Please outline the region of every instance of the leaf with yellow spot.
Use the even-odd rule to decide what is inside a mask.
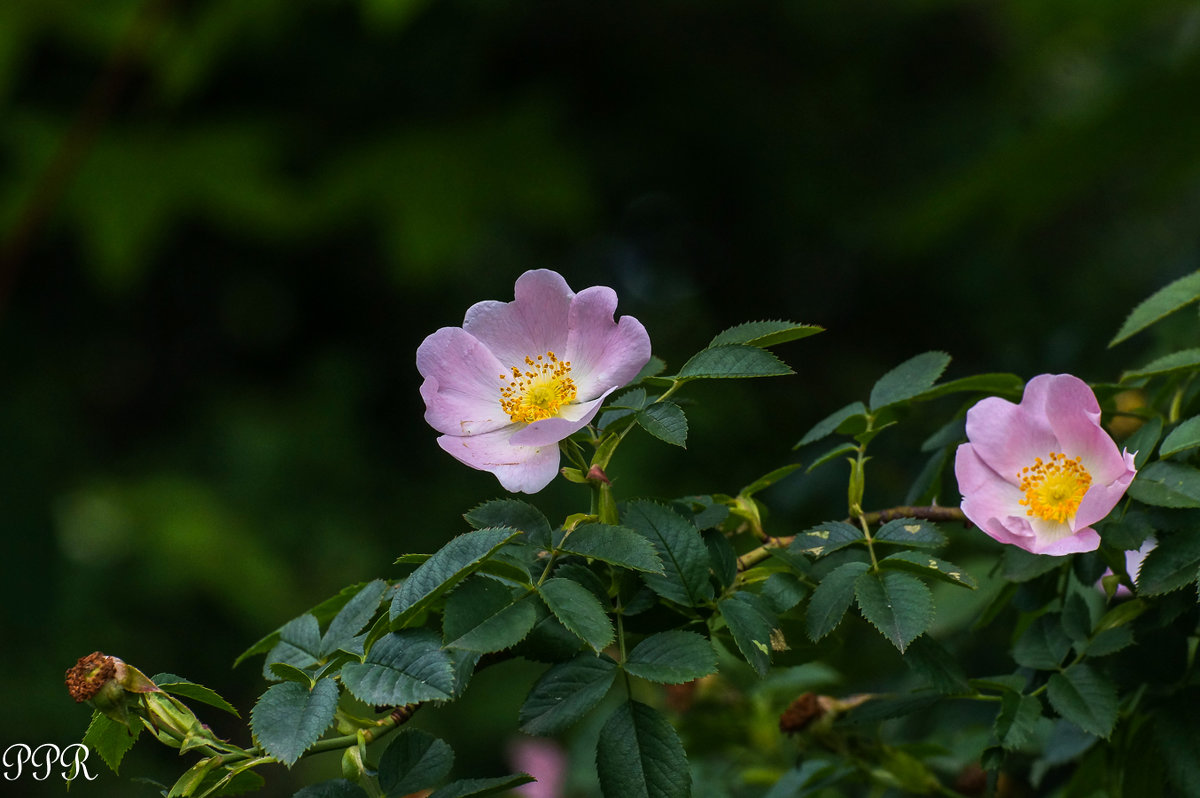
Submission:
[[[972,589],[976,589],[978,585],[975,579],[958,566],[946,561],[931,557],[929,555],[913,551],[902,551],[879,560],[880,569],[899,570],[936,579]]]

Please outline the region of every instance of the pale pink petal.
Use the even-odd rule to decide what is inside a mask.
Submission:
[[[500,404],[501,375],[505,370],[488,349],[479,341],[461,329],[448,327],[440,329],[426,338],[417,350],[417,368],[425,379],[420,391],[426,405],[425,419],[437,431],[452,435],[470,435],[493,431],[511,423]]]
[[[1034,380],[1043,382],[1048,387],[1044,409],[1045,415],[1059,443],[1058,450],[1073,458],[1078,456],[1096,483],[1109,483],[1119,478],[1126,470],[1124,459],[1111,438],[1100,426],[1100,407],[1089,385],[1071,375],[1043,375]]]
[[[550,483],[558,473],[560,458],[557,444],[542,446],[517,446],[510,442],[511,433],[506,429],[490,433],[464,437],[449,435],[440,436],[437,441],[441,448],[468,466],[494,473],[504,488],[511,492],[536,493]]]
[[[1034,549],[1028,549],[1034,553],[1058,556],[1073,553],[1093,551],[1099,547],[1100,536],[1091,528],[1079,529],[1073,532],[1067,525],[1035,518],[1031,521],[1038,541]]]
[[[507,367],[523,365],[526,357],[536,357],[552,351],[561,357],[567,349],[568,337],[569,311],[574,294],[562,276],[550,270],[525,271],[517,280],[514,289],[515,300],[511,302],[486,301],[475,304],[468,310],[462,328],[476,337]]]
[[[1089,526],[1102,520],[1107,516],[1125,494],[1136,475],[1136,469],[1133,468],[1132,455],[1127,454],[1125,460],[1128,467],[1114,481],[1099,484],[1093,482],[1077,509],[1074,521],[1076,528]]]
[[[584,290],[576,295],[570,306],[567,358],[572,364],[572,377],[582,398],[593,397],[604,391],[627,384],[635,377],[650,358],[651,350],[649,337],[643,325],[632,317],[624,316],[618,321],[613,321],[618,298],[611,288],[596,286]]]
[[[1000,477],[979,457],[978,448],[969,443],[959,446],[956,453],[955,472],[960,489],[964,497],[961,508],[970,520],[990,535],[995,528],[992,519],[1002,524],[1006,519],[1025,515],[1025,509],[1020,503],[1022,495],[1018,488]]]
[[[982,400],[968,411],[966,422],[967,438],[976,446],[979,457],[1005,479],[1015,481],[1022,468],[1032,465],[1035,457],[1047,460],[1057,442],[1043,414],[1033,412],[1024,403],[1017,405],[998,397],[990,397]]]

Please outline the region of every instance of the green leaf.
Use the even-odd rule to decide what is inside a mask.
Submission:
[[[653,502],[641,500],[627,503],[622,522],[653,544],[663,566],[663,574],[647,573],[642,575],[646,585],[663,598],[685,606],[700,606],[713,596],[713,588],[709,579],[708,552],[701,536],[694,524],[668,507]]]
[[[1183,464],[1161,460],[1152,463],[1138,473],[1128,491],[1129,496],[1146,504],[1172,508],[1200,508],[1200,470]]]
[[[841,565],[826,575],[814,590],[810,599],[806,615],[806,630],[812,642],[817,642],[838,626],[854,598],[854,589],[857,578],[868,570],[868,565],[860,562],[850,562]]]
[[[1015,374],[1001,373],[990,373],[962,378],[934,386],[916,395],[912,399],[922,401],[926,401],[957,393],[985,393],[991,395],[999,395],[1020,396],[1024,385],[1024,380]]]
[[[592,592],[578,583],[566,578],[550,578],[538,588],[540,596],[550,610],[566,628],[579,637],[593,649],[598,652],[614,641],[615,634],[612,622],[603,606]]]
[[[520,709],[519,720],[520,730],[531,735],[552,735],[562,733],[575,724],[604,698],[613,683],[617,670],[616,662],[604,655],[580,654],[572,660],[553,666],[540,677],[531,690]]]
[[[536,507],[524,501],[506,498],[484,502],[462,516],[475,529],[480,530],[488,528],[508,528],[522,531],[534,543],[540,545],[547,544],[551,534],[551,525],[542,512]]]
[[[1001,745],[1007,750],[1019,749],[1031,740],[1036,730],[1037,722],[1042,718],[1042,706],[1040,700],[1035,696],[1021,694],[1017,692],[1005,691],[1001,697],[1001,708],[994,723],[994,732]]]
[[[525,784],[535,781],[533,777],[525,773],[490,778],[462,779],[450,783],[433,792],[428,798],[482,798],[486,796],[510,791]]]
[[[855,582],[855,595],[864,617],[873,625],[902,653],[913,640],[926,631],[933,619],[933,600],[929,589],[919,580],[906,574],[892,572],[886,573],[874,573],[868,572],[860,575]]]
[[[711,570],[723,589],[732,585],[737,576],[737,555],[728,537],[718,529],[707,529],[701,534],[709,553]]]
[[[677,379],[684,380],[707,378],[746,378],[789,375],[795,372],[771,352],[755,346],[734,344],[709,347],[701,351],[688,360],[680,370]]]
[[[1064,599],[1061,619],[1063,630],[1075,645],[1083,644],[1091,637],[1093,626],[1093,618],[1088,602],[1080,592],[1072,591]]]
[[[742,344],[760,347],[768,347],[804,338],[824,331],[823,327],[778,320],[745,322],[725,330],[713,338],[709,345],[711,347],[732,344]]]
[[[1156,547],[1147,554],[1136,575],[1136,588],[1139,596],[1155,596],[1171,592],[1194,582],[1197,577],[1197,568],[1200,564],[1200,535],[1190,531],[1161,536]]]
[[[1145,725],[1151,729],[1149,745],[1162,757],[1170,784],[1177,790],[1164,792],[1168,796],[1194,796],[1200,793],[1200,720],[1191,709],[1200,696],[1194,687],[1174,695],[1172,702],[1152,713]]]
[[[413,729],[404,729],[393,739],[379,761],[378,775],[379,785],[387,796],[404,796],[431,787],[449,775],[454,759],[454,752],[446,742],[424,731]]]
[[[763,584],[761,592],[762,598],[768,602],[772,610],[778,613],[784,613],[798,605],[808,593],[808,589],[793,573],[781,571],[771,574]]]
[[[873,387],[870,395],[869,402],[872,413],[878,412],[880,409],[912,399],[929,390],[944,371],[951,359],[946,352],[930,351],[916,356],[906,361],[885,374]]]
[[[908,647],[903,656],[905,663],[936,690],[945,694],[964,692],[969,689],[969,683],[964,670],[950,652],[935,639],[928,635],[922,635],[913,641]]]
[[[1160,457],[1167,457],[1189,449],[1200,447],[1200,416],[1194,416],[1182,422],[1169,433],[1163,441],[1160,450]]]
[[[290,768],[309,747],[318,740],[333,721],[339,697],[338,685],[332,678],[318,680],[311,691],[294,682],[285,682],[271,686],[260,698],[251,711],[251,728],[256,739],[269,754]]]
[[[953,563],[935,558],[923,553],[912,551],[902,551],[879,560],[880,569],[900,570],[936,579],[972,589],[977,589],[977,581],[961,568]]]
[[[771,651],[771,635],[776,623],[769,608],[761,598],[745,592],[741,592],[718,603],[718,609],[728,628],[740,653],[760,676],[765,676],[770,667]]]
[[[343,778],[339,778],[307,786],[293,794],[292,798],[367,798],[367,794],[357,785]]]
[[[854,431],[858,428],[865,429],[867,409],[862,402],[856,401],[836,411],[820,421],[809,430],[793,448],[798,448],[822,439],[839,430],[853,420],[857,423],[846,431]]]
[[[1103,738],[1108,739],[1117,720],[1118,700],[1116,688],[1109,680],[1096,673],[1091,667],[1084,663],[1078,663],[1059,673],[1053,674],[1049,679],[1047,693],[1051,706],[1065,719],[1075,724],[1085,731]]]
[[[629,654],[623,666],[628,673],[652,682],[668,684],[679,684],[703,677],[715,672],[717,668],[716,654],[710,641],[698,633],[682,630],[671,630],[652,635],[639,643]]]
[[[796,535],[788,548],[791,552],[819,558],[850,545],[865,541],[862,529],[840,521],[831,521],[810,528]]]
[[[691,791],[691,777],[685,751],[675,730],[667,720],[653,708],[636,701],[629,701],[617,707],[600,731],[596,760],[601,789],[605,798],[689,798]]]
[[[776,483],[802,467],[801,463],[793,463],[775,469],[764,475],[742,489],[738,495],[744,498],[748,498]]]
[[[279,630],[279,641],[268,653],[264,661],[263,673],[265,678],[269,680],[275,679],[270,670],[271,663],[281,662],[300,669],[309,668],[319,663],[321,652],[321,637],[318,620],[312,614],[305,614],[289,622]]]
[[[306,689],[311,690],[316,681],[309,672],[284,663],[272,663],[269,667],[269,671],[275,679],[294,682],[302,685]]]
[[[1121,382],[1124,383],[1148,377],[1161,376],[1180,372],[1197,370],[1200,366],[1200,348],[1191,348],[1174,352],[1156,359],[1140,368],[1124,372],[1121,376]]]
[[[688,425],[685,413],[680,406],[673,402],[666,400],[651,404],[637,414],[637,423],[653,436],[670,444],[685,448],[688,431]]]
[[[306,613],[316,620],[317,636],[319,641],[319,625],[332,619],[351,598],[359,592],[364,585],[360,583],[345,587],[337,594],[321,602]],[[284,626],[266,635],[249,648],[241,653],[234,662],[234,668],[247,658],[255,655],[270,652],[280,642]],[[292,623],[300,619],[293,619]]]
[[[1021,666],[1043,670],[1053,670],[1058,668],[1071,648],[1071,640],[1063,629],[1060,616],[1056,613],[1048,613],[1040,616],[1033,621],[1017,641],[1013,648],[1013,659]]]
[[[466,581],[448,597],[444,610],[443,637],[446,647],[482,653],[498,652],[516,645],[530,632],[536,622],[537,614],[534,601],[521,597],[529,595],[524,591],[515,591],[499,583],[479,576]]]
[[[858,448],[856,444],[848,442],[840,444],[818,456],[806,469],[806,473],[810,473],[817,468],[827,463],[840,458],[843,455],[852,454],[856,452]]]
[[[1144,468],[1152,455],[1162,433],[1164,422],[1163,417],[1155,416],[1144,423],[1131,435],[1126,439],[1124,448],[1128,451],[1135,453],[1135,466],[1139,471]]]
[[[213,690],[173,674],[164,673],[154,675],[151,680],[164,691],[212,706],[240,718],[238,711],[228,702]]]
[[[1157,291],[1137,305],[1125,320],[1120,329],[1108,346],[1114,346],[1165,317],[1200,298],[1200,271],[1178,279]]]
[[[884,524],[875,532],[873,539],[877,542],[893,543],[922,548],[937,548],[945,545],[948,541],[935,523],[929,521],[909,518],[902,518],[890,521]]]
[[[1067,561],[1067,557],[1038,554],[1033,554],[1013,546],[1005,547],[1002,562],[1002,566],[1004,577],[1012,582],[1022,582],[1029,581],[1059,567]]]
[[[89,725],[82,740],[83,744],[97,752],[105,763],[114,773],[118,773],[120,763],[124,756],[134,745],[143,727],[140,722],[134,722],[128,727],[98,711],[94,711]]]
[[[571,531],[559,546],[561,551],[595,559],[632,570],[660,574],[664,574],[664,568],[653,544],[641,534],[629,528],[602,524],[584,524]]]
[[[1091,639],[1085,649],[1086,653],[1089,657],[1103,657],[1122,650],[1133,644],[1135,640],[1132,630],[1127,625],[1098,631]]]
[[[430,700],[447,700],[453,697],[454,685],[454,673],[450,656],[442,649],[440,638],[432,631],[421,629],[389,633],[375,642],[362,663],[351,662],[343,666],[341,672],[342,681],[350,692],[365,703],[380,706],[394,706]]]
[[[320,650],[322,659],[340,648],[349,644],[355,636],[372,620],[379,608],[380,601],[388,585],[384,580],[378,579],[367,584],[347,602],[330,623],[320,643]]]
[[[452,539],[428,560],[420,566],[402,583],[393,600],[390,613],[394,628],[399,628],[425,610],[436,600],[476,570],[482,562],[492,556],[504,545],[521,533],[509,528],[488,528],[462,534]]]

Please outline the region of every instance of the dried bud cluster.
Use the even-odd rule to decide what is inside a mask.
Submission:
[[[65,682],[69,693],[78,704],[92,699],[104,685],[116,676],[117,659],[97,651],[78,659],[76,665],[66,671]]]

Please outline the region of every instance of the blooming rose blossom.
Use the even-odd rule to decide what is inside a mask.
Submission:
[[[608,394],[631,381],[649,360],[652,348],[643,324],[628,316],[613,320],[618,297],[610,287],[594,286],[575,294],[560,274],[546,269],[524,272],[515,283],[515,302],[483,301],[468,309],[462,327],[443,327],[426,338],[417,350],[417,367],[424,379],[420,391],[426,405],[425,420],[441,434],[437,444],[464,464],[494,473],[507,491],[533,493],[546,486],[559,471],[559,442],[590,423]]]
[[[1101,540],[1091,525],[1103,519],[1122,497],[1136,474],[1133,454],[1121,451],[1100,425],[1100,408],[1092,390],[1075,376],[1045,374],[1028,381],[1020,405],[992,396],[981,401],[968,411],[966,422],[967,442],[957,449],[955,468],[964,514],[990,537],[1033,553],[1058,555],[1095,550]]]

